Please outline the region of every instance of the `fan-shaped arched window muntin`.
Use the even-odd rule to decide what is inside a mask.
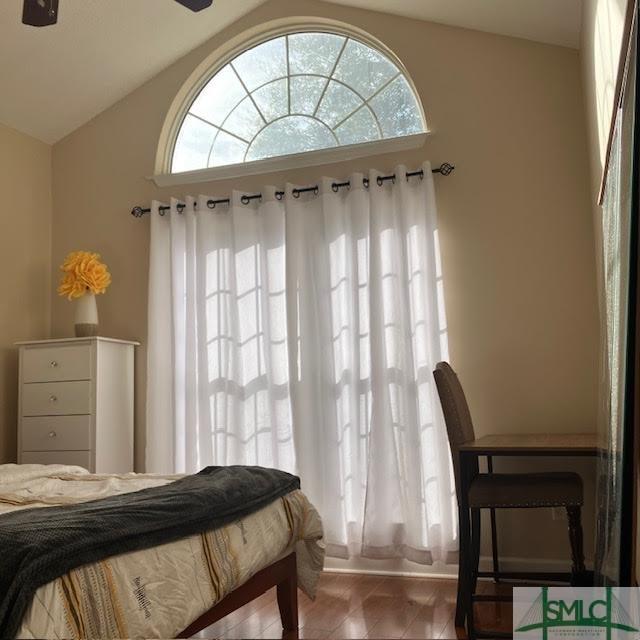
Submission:
[[[243,163],[269,158],[406,136],[425,132],[425,126],[420,105],[412,88],[400,68],[383,53],[349,36],[323,32],[300,32],[275,37],[243,52],[223,67],[210,79],[190,106],[179,129],[172,156],[172,173]]]

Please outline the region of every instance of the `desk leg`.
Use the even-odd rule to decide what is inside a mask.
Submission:
[[[481,509],[470,509],[471,517],[471,539],[472,541],[470,559],[471,557],[471,585],[470,590],[472,594],[476,593],[479,567],[481,538]]]
[[[492,552],[493,570],[496,575],[494,577],[494,582],[498,584],[499,580],[497,575],[499,571],[498,544],[497,539],[496,510],[491,507],[490,512],[491,540],[492,544]],[[493,474],[493,463],[492,456],[487,456],[487,469],[489,474]]]

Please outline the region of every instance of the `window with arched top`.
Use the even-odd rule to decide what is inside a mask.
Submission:
[[[420,102],[404,71],[386,53],[350,35],[317,31],[305,31],[276,36],[242,52],[216,71],[208,80],[188,108],[178,129],[170,161],[170,172],[176,173],[262,161],[266,159],[347,147],[414,136],[427,132]]]

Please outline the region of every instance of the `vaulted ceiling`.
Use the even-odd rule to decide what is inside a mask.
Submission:
[[[582,0],[327,0],[335,3],[395,14],[444,24],[575,48],[579,48],[582,7]]]
[[[39,28],[27,27],[21,24],[22,0],[0,0],[0,122],[47,142],[55,142],[122,98],[187,53],[265,1],[263,0],[215,0],[214,8],[195,14],[172,0],[61,0],[59,23],[53,27]]]
[[[212,9],[195,14],[168,0],[60,0],[60,22],[54,27],[35,29],[21,25],[21,0],[1,0],[0,6],[0,122],[49,143],[54,143],[123,97],[184,55],[267,0],[216,0]],[[566,46],[577,48],[580,34],[581,0],[330,0],[336,3]]]

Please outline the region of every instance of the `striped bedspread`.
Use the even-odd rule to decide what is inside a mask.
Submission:
[[[81,567],[38,589],[18,633],[19,638],[171,638],[257,572],[293,550],[297,552],[299,585],[308,596],[313,597],[317,578],[322,568],[324,553],[321,522],[317,513],[301,491],[293,491],[265,508],[227,526],[168,544],[109,558],[101,562]],[[96,476],[76,467],[25,465],[0,465],[0,514],[16,509],[72,503],[169,483],[179,477],[129,474],[121,476]]]

